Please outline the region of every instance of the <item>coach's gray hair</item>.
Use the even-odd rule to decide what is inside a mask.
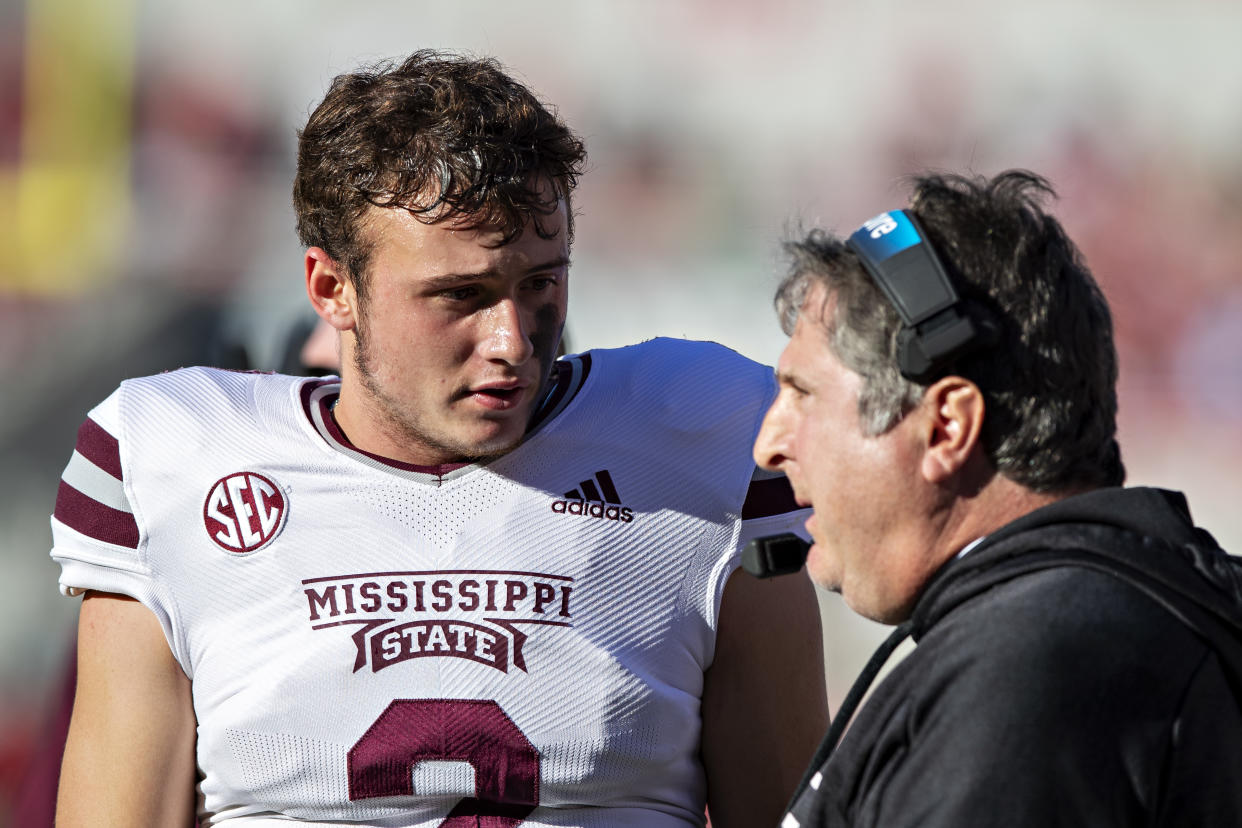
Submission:
[[[915,179],[912,207],[964,301],[997,329],[997,344],[961,358],[944,372],[963,376],[978,385],[986,400],[982,445],[997,472],[1036,491],[1060,491],[1122,484],[1126,475],[1115,436],[1117,360],[1108,305],[1079,254],[1057,221],[1041,209],[1041,198],[1054,194],[1046,181],[1030,172],[1010,171],[989,179],[934,174]],[[784,245],[791,264],[775,298],[782,327],[789,335],[814,286],[820,286],[826,345],[843,365],[864,378],[858,403],[863,432],[874,436],[890,429],[920,402],[926,387],[903,378],[896,364],[896,342],[901,323],[898,314],[844,241],[818,229]]]
[[[921,399],[924,387],[905,379],[901,374],[893,357],[900,320],[871,278],[866,274],[856,256],[843,242],[820,230],[813,230],[800,241],[787,243],[785,249],[791,260],[789,275],[778,289],[776,305],[782,329],[791,336],[800,311],[816,284],[827,288],[820,295],[828,345],[835,356],[848,368],[864,378],[859,399],[859,412],[864,434],[879,435],[894,427]]]

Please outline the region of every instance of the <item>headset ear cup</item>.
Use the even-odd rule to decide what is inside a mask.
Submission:
[[[903,327],[897,333],[897,362],[900,372],[904,378],[913,382],[924,383],[933,369],[932,363],[925,354],[914,329],[907,327]]]

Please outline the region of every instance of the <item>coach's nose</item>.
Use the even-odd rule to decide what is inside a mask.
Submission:
[[[792,438],[793,432],[793,412],[787,389],[782,389],[766,413],[753,447],[753,457],[757,465],[771,471],[783,471],[784,467],[794,455]]]

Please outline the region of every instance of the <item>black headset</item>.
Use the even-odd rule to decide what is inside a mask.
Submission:
[[[949,362],[986,341],[985,330],[967,314],[939,258],[913,214],[902,210],[895,210],[874,216],[848,238],[845,245],[853,251],[901,317],[902,326],[897,339],[897,362],[903,378],[924,384],[937,377]],[[796,572],[804,566],[809,545],[796,534],[786,533],[755,538],[743,549],[741,566],[754,577],[765,578]]]
[[[902,209],[881,214],[867,222],[849,237],[847,244],[885,294],[902,319],[903,326],[898,335],[897,361],[901,374],[911,381],[925,383],[935,378],[946,364],[979,344],[982,337],[980,328],[965,311],[943,265],[914,215]]]

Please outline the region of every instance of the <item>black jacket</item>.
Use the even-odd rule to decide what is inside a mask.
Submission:
[[[907,625],[919,646],[876,688],[836,749],[797,800],[786,826],[923,826],[1053,826],[1207,828],[1242,826],[1242,560],[1225,555],[1208,533],[1193,526],[1183,495],[1159,489],[1103,489],[1045,506],[995,532],[967,554],[946,564],[926,586]]]

